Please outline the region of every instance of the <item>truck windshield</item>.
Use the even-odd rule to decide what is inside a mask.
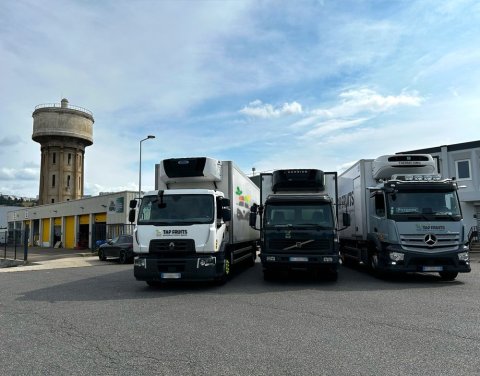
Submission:
[[[146,196],[142,198],[137,225],[147,224],[169,225],[194,224],[200,224],[213,223],[214,219],[214,201],[212,195],[174,194],[176,195],[164,195],[161,203],[159,196]]]
[[[265,216],[265,226],[313,226],[325,228],[333,228],[334,226],[331,206],[328,204],[320,204],[316,203],[306,204],[302,203],[301,205],[271,204],[266,207]]]
[[[432,192],[418,191],[405,191],[388,194],[388,208],[389,218],[399,221],[411,221],[420,219],[425,220],[436,221],[453,220],[457,221],[461,219],[461,212],[456,191],[445,192],[445,191]]]

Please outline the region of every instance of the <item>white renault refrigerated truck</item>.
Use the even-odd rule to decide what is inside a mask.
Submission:
[[[221,161],[206,157],[165,159],[156,165],[156,191],[147,192],[142,198],[136,211],[137,203],[131,202],[130,220],[136,222],[134,233],[134,251],[137,256],[134,263],[134,274],[137,280],[145,281],[150,285],[156,285],[163,281],[180,280],[184,281],[203,280],[225,281],[231,273],[233,267],[243,262],[251,266],[255,263],[259,233],[249,226],[249,215],[250,205],[259,204],[259,188],[231,161]]]

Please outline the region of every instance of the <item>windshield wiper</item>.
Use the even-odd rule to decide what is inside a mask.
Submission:
[[[429,221],[433,218],[427,216],[424,214],[416,213],[418,214],[407,214],[407,218],[410,219],[416,219],[423,218],[425,220]]]
[[[455,215],[449,213],[441,212],[437,212],[439,213],[435,213],[435,218],[439,218],[446,217],[452,220],[453,221],[458,220],[456,219],[460,218],[460,215],[457,214]]]
[[[321,229],[328,229],[333,228],[333,225],[322,225],[314,223],[300,223],[302,224],[298,224],[298,226],[314,226]]]

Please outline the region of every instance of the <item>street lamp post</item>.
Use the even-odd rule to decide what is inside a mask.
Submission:
[[[155,138],[155,136],[153,135],[148,135],[147,137],[141,140],[140,141],[140,145],[139,150],[140,148],[139,161],[139,200],[141,197],[141,178],[142,160],[142,142],[147,140]]]

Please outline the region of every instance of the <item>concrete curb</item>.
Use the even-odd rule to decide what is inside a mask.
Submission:
[[[26,264],[25,262],[20,260],[4,259],[0,259],[0,268],[7,268],[20,266]]]

